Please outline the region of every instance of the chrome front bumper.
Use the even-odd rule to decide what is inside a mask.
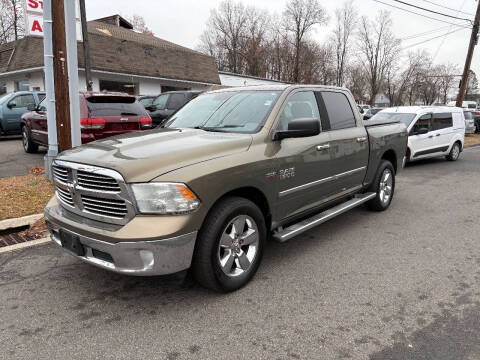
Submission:
[[[61,229],[77,237],[84,248],[85,252],[83,257],[66,250],[70,254],[81,260],[99,267],[119,273],[131,275],[142,276],[166,275],[182,271],[188,269],[190,266],[195,243],[197,232],[187,234],[167,239],[147,241],[131,242],[123,242],[111,243],[84,236],[69,230]],[[62,246],[59,232],[60,226],[51,221],[47,217],[46,222],[53,241],[60,246]]]

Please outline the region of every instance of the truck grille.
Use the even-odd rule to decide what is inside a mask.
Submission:
[[[83,205],[85,210],[96,214],[109,216],[117,218],[123,218],[127,215],[128,211],[126,206],[125,201],[121,200],[107,199],[98,198],[87,196],[81,196]]]
[[[128,189],[121,175],[115,171],[108,169],[56,160],[53,166],[53,176],[57,198],[62,206],[66,209],[79,215],[99,221],[117,224],[124,224],[133,218],[135,211],[133,204],[130,198]]]

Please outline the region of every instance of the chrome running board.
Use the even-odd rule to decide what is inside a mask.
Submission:
[[[285,242],[293,237],[302,233],[337,216],[362,204],[372,199],[377,195],[375,193],[356,194],[352,199],[338,205],[306,219],[292,225],[286,228],[281,228],[273,233],[272,238],[279,242]]]

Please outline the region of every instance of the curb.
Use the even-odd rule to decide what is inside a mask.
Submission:
[[[0,248],[0,254],[5,253],[12,251],[21,249],[40,245],[45,244],[51,241],[51,240],[50,236],[47,236],[47,237],[39,239],[28,241],[21,243],[3,247]]]
[[[43,213],[39,214],[35,214],[17,218],[8,219],[0,221],[0,231],[1,231],[13,228],[20,227],[33,224],[34,223],[43,217]]]

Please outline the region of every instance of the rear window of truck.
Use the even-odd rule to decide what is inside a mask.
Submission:
[[[123,115],[140,116],[146,113],[143,107],[137,102],[135,98],[131,97],[115,97],[100,96],[96,97],[87,97],[86,102],[89,112],[90,116],[118,116]]]

